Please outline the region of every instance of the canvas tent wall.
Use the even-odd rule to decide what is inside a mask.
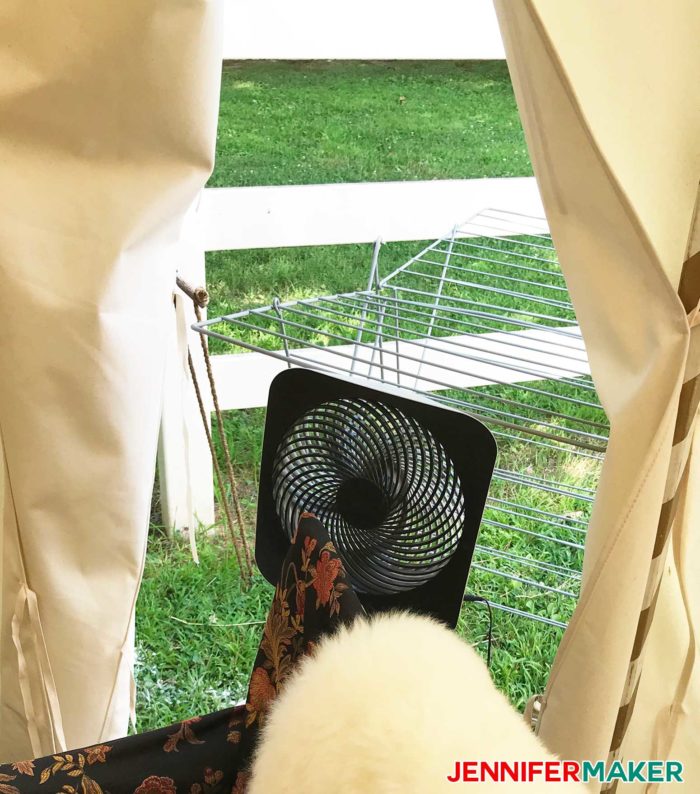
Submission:
[[[143,565],[163,390],[164,351],[173,327],[173,292],[181,219],[207,178],[213,162],[221,64],[219,4],[205,1],[135,0],[106,4],[79,0],[34,4],[14,0],[3,8],[0,60],[0,270],[2,281],[0,293],[0,431],[3,445],[0,544],[0,760],[17,760],[125,734],[132,690],[134,606]]]
[[[700,381],[699,272],[697,203],[700,168],[700,98],[698,94],[700,7],[692,0],[663,4],[618,2],[562,3],[551,0],[496,1],[520,112],[553,237],[587,346],[594,380],[611,422],[610,442],[587,541],[582,596],[558,654],[541,707],[539,734],[564,757],[597,759],[616,758],[678,758],[686,763],[685,779],[692,789],[700,782],[700,680],[695,632],[700,614],[700,454],[695,436]]]

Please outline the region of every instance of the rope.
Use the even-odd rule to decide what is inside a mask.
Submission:
[[[207,415],[191,353],[188,346],[188,365],[201,417],[211,456],[220,495],[219,500],[225,516],[227,527],[233,543],[242,578],[246,585],[250,584],[253,571],[252,558],[246,535],[245,525],[228,443],[224,430],[223,418],[220,406],[207,342],[204,334],[199,334],[219,433],[224,453],[229,491],[234,507],[238,529],[236,533],[230,504],[226,494],[224,478],[216,453]],[[197,321],[202,322],[201,308],[205,308],[210,299],[205,288],[201,287],[193,288],[178,276],[176,280],[177,285],[192,301]]]

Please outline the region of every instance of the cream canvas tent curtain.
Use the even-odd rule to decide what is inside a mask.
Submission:
[[[124,734],[129,713],[134,607],[143,564],[163,387],[165,338],[173,329],[172,294],[182,217],[205,182],[213,163],[221,59],[218,3],[205,0],[149,0],[33,2],[10,0],[0,10],[0,428],[2,447],[0,505],[0,762],[35,756]]]
[[[587,541],[582,597],[562,642],[541,707],[538,732],[563,757],[599,759],[675,758],[684,761],[687,791],[700,789],[700,677],[695,636],[700,618],[700,450],[696,435],[700,366],[700,262],[698,256],[697,203],[700,168],[700,6],[695,0],[560,2],[556,0],[497,0],[496,4],[523,123],[555,243],[589,351],[594,380],[611,422],[611,437]],[[642,783],[624,789],[641,790]]]

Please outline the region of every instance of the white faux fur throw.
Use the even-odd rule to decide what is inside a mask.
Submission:
[[[470,790],[473,794],[542,792],[546,794],[582,794],[584,787],[577,783],[536,782],[450,782],[463,761],[552,761],[552,757],[494,685],[484,664],[474,650],[450,630],[426,618],[400,613],[357,622],[322,642],[287,683],[269,713],[253,766],[249,794],[424,794]]]

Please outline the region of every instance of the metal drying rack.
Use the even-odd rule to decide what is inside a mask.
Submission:
[[[544,218],[486,209],[383,277],[379,265],[380,243],[375,244],[367,287],[358,291],[285,302],[276,299],[269,305],[210,319],[195,326],[198,331],[242,349],[272,356],[287,364],[382,383],[425,396],[478,417],[489,427],[499,444],[499,458],[470,575],[469,590],[487,597],[498,610],[563,628],[574,607],[580,588],[583,545],[608,433],[608,424],[590,378],[586,351]]]

